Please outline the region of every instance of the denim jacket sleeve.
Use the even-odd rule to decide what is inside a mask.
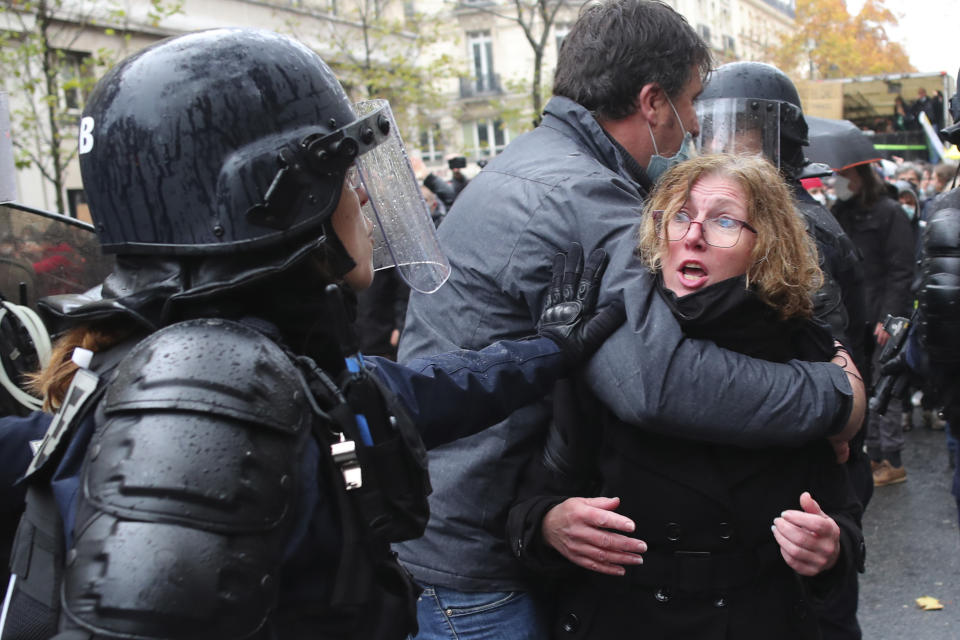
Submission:
[[[551,390],[554,383],[565,371],[560,349],[548,338],[535,338],[529,340],[497,342],[479,351],[461,350],[428,357],[416,358],[402,365],[380,357],[368,357],[364,360],[381,381],[396,394],[420,431],[426,446],[432,448],[474,433],[503,420],[514,411],[540,398]]]

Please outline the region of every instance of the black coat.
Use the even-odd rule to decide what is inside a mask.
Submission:
[[[823,439],[799,449],[771,448],[754,450],[688,441],[652,434],[622,422],[587,396],[559,391],[554,394],[564,406],[555,407],[555,425],[540,465],[533,465],[526,491],[510,514],[507,532],[516,555],[532,570],[561,575],[553,635],[557,638],[592,638],[641,637],[647,640],[682,638],[713,640],[819,638],[815,607],[840,591],[862,561],[861,510],[848,482],[845,467],[835,463],[831,446]],[[577,569],[542,542],[540,524],[547,511],[570,495],[620,496],[618,512],[636,522],[635,536],[648,542],[643,565],[629,568],[625,577],[609,577]],[[750,299],[700,326],[684,324],[685,333],[696,338],[707,332],[722,346],[784,362],[792,353],[807,359],[824,359],[830,352],[829,338],[805,321],[779,322],[758,300]],[[801,492],[808,491],[841,527],[841,555],[835,568],[813,579],[802,578],[785,564],[769,527],[785,509],[797,509]],[[719,306],[715,300],[704,300],[703,312],[710,315]],[[696,401],[696,389],[690,389],[692,403]]]
[[[871,323],[882,322],[888,314],[900,316],[909,316],[912,303],[911,285],[914,271],[914,234],[909,221],[897,202],[882,196],[878,201],[867,207],[861,205],[858,198],[838,202],[834,207],[833,213],[862,256],[867,307],[867,320]]]
[[[820,265],[824,275],[824,283],[815,296],[814,314],[817,320],[828,325],[833,336],[842,341],[849,349],[858,367],[864,366],[864,341],[868,334],[867,325],[863,267],[856,247],[831,212],[810,196],[797,179],[791,179],[790,184],[798,211],[803,215],[809,234],[813,237],[818,249]]]

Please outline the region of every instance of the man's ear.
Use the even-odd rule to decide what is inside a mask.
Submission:
[[[651,126],[657,126],[657,115],[661,110],[662,104],[667,100],[664,92],[660,85],[655,83],[648,83],[642,87],[636,98],[635,103],[636,109]]]

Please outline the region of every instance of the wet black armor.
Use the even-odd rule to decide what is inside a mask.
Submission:
[[[923,256],[921,262],[920,287],[918,293],[919,312],[918,317],[918,328],[920,343],[933,362],[960,364],[960,272],[960,209],[950,207],[937,210],[930,216],[923,233]]]
[[[46,521],[47,533],[29,522],[23,526],[13,570],[28,588],[33,577],[31,605],[48,607],[47,623],[38,635],[36,610],[12,610],[2,640],[47,637],[58,627],[62,638],[402,638],[414,627],[417,589],[389,550],[389,542],[419,535],[426,522],[426,468],[416,432],[389,392],[360,370],[334,381],[308,358],[295,355],[249,324],[215,319],[184,321],[155,332],[128,351],[112,371],[101,373],[100,385],[86,408],[75,415],[59,448],[34,475],[46,478],[77,432],[77,423],[94,412],[96,426],[86,451],[72,542],[65,541],[55,506],[36,483],[31,492],[44,498],[31,511]],[[312,522],[332,527],[340,534],[324,541],[338,562],[318,564],[313,601],[301,592],[289,592],[283,569],[296,554],[290,540],[301,539]],[[378,437],[370,447],[362,445],[356,417],[362,414],[366,430]],[[17,626],[30,618],[31,629]]]

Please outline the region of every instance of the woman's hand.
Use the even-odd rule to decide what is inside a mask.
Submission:
[[[780,517],[774,519],[772,530],[785,562],[800,575],[810,577],[832,568],[837,562],[840,552],[840,529],[836,522],[824,512],[808,492],[804,492],[800,497],[801,510],[788,510],[783,512]]]
[[[608,498],[604,497],[586,498],[574,497],[567,500],[554,507],[544,516],[541,527],[544,540],[571,562],[586,569],[609,575],[625,575],[624,565],[643,564],[641,554],[647,550],[647,545],[642,541],[613,531],[633,532],[635,528],[634,522],[624,516],[614,513],[620,502],[619,498]]]

